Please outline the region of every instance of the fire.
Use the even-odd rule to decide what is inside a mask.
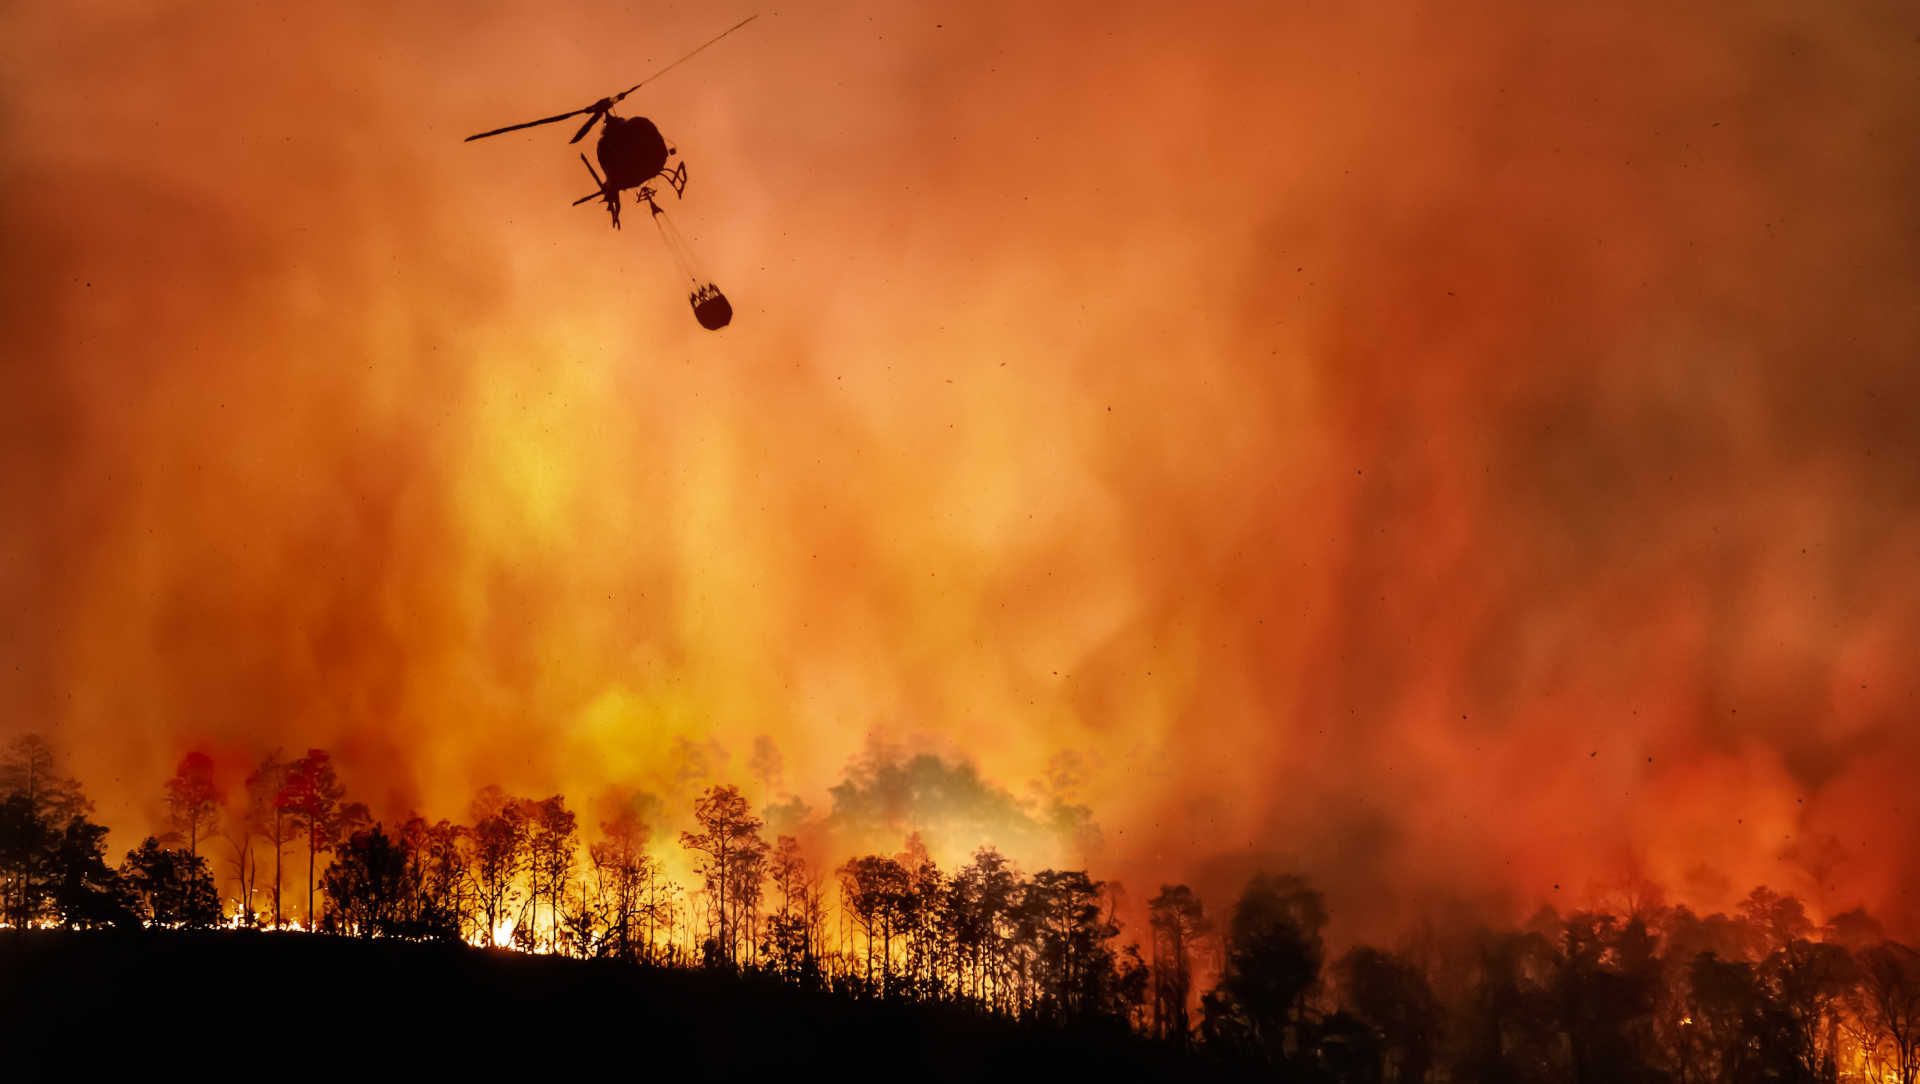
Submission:
[[[231,795],[264,752],[324,747],[377,817],[459,817],[481,785],[589,802],[617,787],[654,797],[669,837],[702,787],[727,781],[853,850],[896,846],[917,828],[946,863],[991,840],[1026,863],[1102,869],[1140,898],[1185,879],[1218,898],[1260,865],[1311,872],[1350,936],[1385,936],[1433,909],[1518,916],[1648,880],[1706,910],[1767,882],[1836,912],[1864,903],[1898,931],[1915,929],[1920,601],[1916,569],[1912,163],[1886,135],[1915,129],[1909,32],[1874,20],[1717,3],[1653,34],[1631,8],[1518,4],[1413,26],[1344,5],[1112,11],[986,3],[936,29],[908,6],[785,19],[708,57],[646,105],[694,167],[684,225],[739,307],[724,333],[693,328],[658,254],[554,198],[572,160],[479,170],[457,134],[621,78],[625,41],[701,40],[702,12],[405,18],[382,30],[406,64],[368,61],[363,6],[349,3],[290,54],[271,11],[190,20],[137,5],[75,22],[53,5],[8,14],[0,323],[15,360],[0,369],[0,721],[53,731],[124,849],[159,824],[159,785],[182,752],[206,751]],[[865,787],[860,769],[925,755],[966,792]],[[835,819],[837,795],[856,793],[872,816]]]

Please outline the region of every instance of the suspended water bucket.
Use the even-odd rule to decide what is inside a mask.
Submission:
[[[715,285],[709,283],[690,293],[690,303],[697,320],[706,330],[718,330],[725,327],[730,323],[732,312],[730,303]]]

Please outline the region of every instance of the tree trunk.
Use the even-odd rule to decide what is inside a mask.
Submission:
[[[276,807],[275,815],[274,842],[275,846],[274,887],[275,898],[273,910],[274,926],[276,930],[282,927],[282,857],[284,846],[282,812]]]

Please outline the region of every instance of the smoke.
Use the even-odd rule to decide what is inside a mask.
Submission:
[[[1917,28],[1897,4],[1556,7],[1213,4],[1203,10],[977,4],[783,8],[634,99],[690,161],[686,204],[670,208],[739,316],[721,336],[699,331],[642,216],[606,231],[559,127],[466,146],[463,134],[572,107],[632,81],[739,16],[698,10],[351,4],[285,13],[229,4],[8,12],[0,63],[0,329],[0,728],[48,730],[70,753],[109,822],[138,831],[181,752],[203,748],[234,773],[265,748],[325,746],[375,807],[457,815],[477,788],[651,795],[670,821],[708,781],[734,780],[787,817],[972,837],[1005,829],[1036,862],[1080,858],[1140,889],[1187,878],[1217,899],[1255,866],[1300,868],[1326,887],[1335,920],[1372,933],[1433,909],[1574,905],[1641,878],[1711,908],[1764,881],[1834,911],[1865,903],[1897,929],[1919,921],[1915,788],[1920,471]],[[1053,800],[1092,811],[1098,835],[1047,822]]]

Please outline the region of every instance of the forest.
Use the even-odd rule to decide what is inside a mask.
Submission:
[[[1920,1079],[1920,956],[1859,909],[1819,918],[1795,897],[1756,887],[1733,912],[1700,914],[1644,885],[1608,910],[1542,911],[1523,923],[1425,922],[1391,946],[1329,944],[1327,901],[1303,875],[1256,872],[1232,899],[1210,903],[1185,884],[1161,884],[1146,897],[1144,929],[1128,930],[1118,916],[1118,886],[1078,869],[1025,870],[990,846],[943,870],[913,836],[897,851],[820,860],[789,834],[767,839],[764,820],[735,786],[710,785],[690,809],[692,829],[661,840],[631,811],[588,827],[560,794],[536,799],[483,788],[462,823],[414,816],[383,823],[350,796],[326,750],[260,759],[237,794],[222,793],[208,757],[190,753],[156,789],[168,826],[112,861],[88,798],[44,737],[15,739],[0,765],[0,1036],[37,1031],[97,973],[126,988],[185,989],[179,968],[207,976],[332,966],[332,987],[379,986],[378,998],[476,996],[513,1018],[555,982],[602,1014],[630,1001],[657,1025],[701,1032],[674,1064],[719,1076],[777,1067],[828,1040],[889,1045],[938,1080],[1011,1067],[989,1052],[1018,1050],[1022,1065],[1119,1077],[1256,1079],[1351,1084],[1598,1082],[1916,1084]],[[177,968],[149,976],[114,955],[169,953]],[[675,883],[660,858],[668,847],[691,859],[694,883]],[[689,1006],[754,1006],[719,1022]],[[338,945],[323,965],[299,955],[298,945]],[[337,1024],[356,1019],[335,995],[322,1009]],[[416,969],[415,986],[368,978]],[[802,1046],[756,1043],[774,1029]]]

